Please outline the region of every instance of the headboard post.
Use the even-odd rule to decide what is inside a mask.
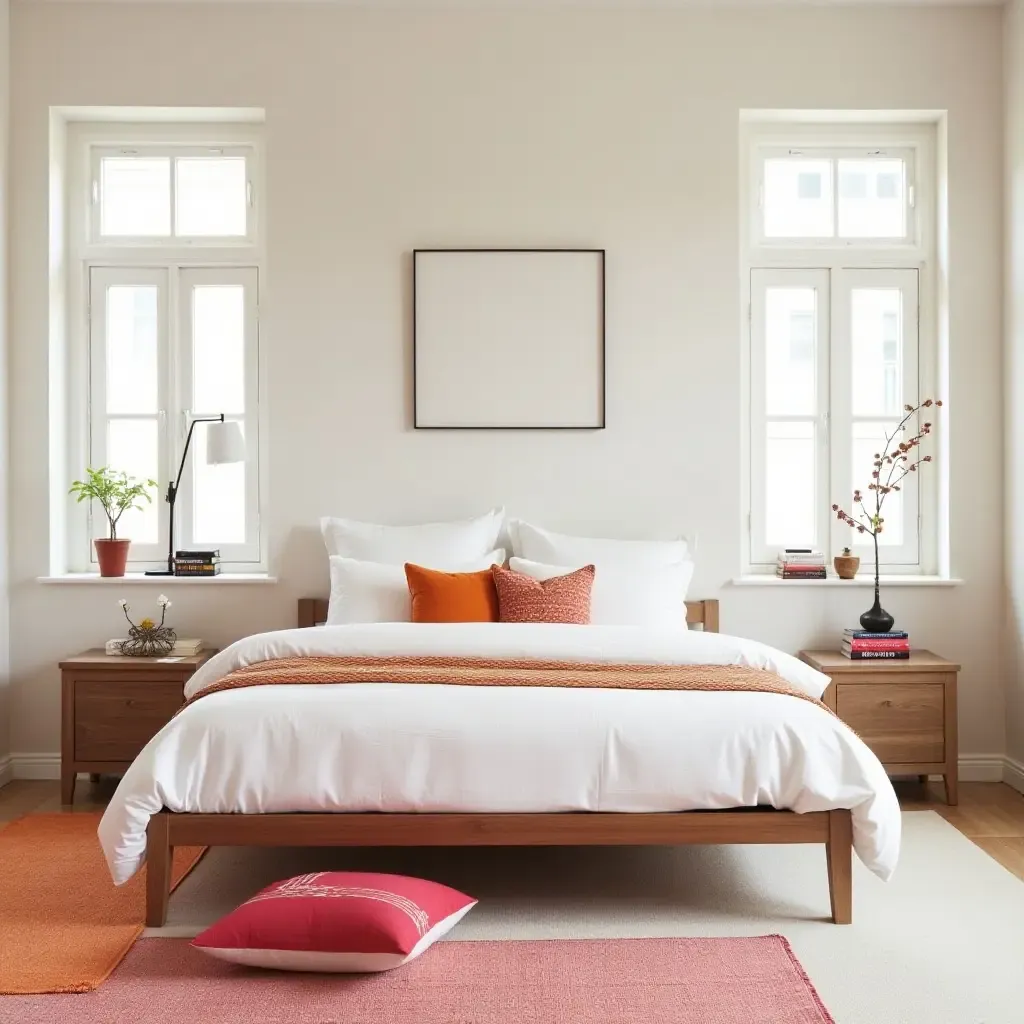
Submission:
[[[716,598],[707,600],[686,602],[686,620],[688,625],[701,625],[705,632],[719,632],[719,602]],[[327,620],[328,601],[320,598],[299,598],[297,624],[301,628],[312,627]]]
[[[702,602],[704,607],[703,624],[703,630],[706,632],[719,633],[719,603],[718,599],[709,599]]]
[[[324,621],[325,616],[318,617],[318,606],[326,606],[326,602],[320,599],[312,598],[300,598],[298,601],[298,618],[297,625],[301,628],[312,627],[316,625],[318,621]]]

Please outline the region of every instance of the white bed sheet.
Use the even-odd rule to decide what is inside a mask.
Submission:
[[[115,883],[122,884],[143,864],[148,818],[160,810],[215,813],[318,811],[460,812],[671,811],[765,805],[805,812],[848,807],[853,815],[855,850],[867,866],[884,879],[895,869],[900,839],[899,805],[881,763],[854,733],[826,710],[797,697],[758,693],[378,684],[264,686],[209,694],[182,712],[154,737],[126,773],[100,823],[99,836]],[[245,638],[213,659],[192,678],[186,692],[192,696],[239,666],[274,657],[343,653],[519,656],[594,661],[743,664],[771,669],[809,693],[820,693],[826,678],[788,655],[758,643],[718,634],[628,627],[389,623],[281,631]]]

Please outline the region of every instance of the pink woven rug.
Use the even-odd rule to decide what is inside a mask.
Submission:
[[[835,1024],[782,936],[744,938],[503,941],[443,941],[411,964],[388,973],[373,975],[308,975],[257,971],[220,963],[191,948],[186,939],[139,940],[120,966],[98,990],[86,994],[0,997],[0,1022],[24,1024],[98,1024],[182,1021],[191,1024],[341,1024],[637,1024],[643,1022],[702,1024]]]

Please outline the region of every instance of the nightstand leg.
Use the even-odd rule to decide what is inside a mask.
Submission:
[[[943,776],[945,785],[946,799],[947,804],[951,806],[958,804],[958,777],[956,772],[948,772]]]
[[[62,804],[69,805],[73,803],[74,794],[77,774],[72,768],[67,766],[62,761],[61,770],[61,778],[60,782],[61,792],[61,800]]]
[[[927,784],[929,780],[929,776],[926,774],[918,774],[918,780],[920,784]]]

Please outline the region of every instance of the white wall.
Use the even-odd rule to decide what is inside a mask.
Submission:
[[[50,752],[59,746],[58,658],[115,633],[119,588],[44,586],[34,580],[47,571],[47,289],[46,256],[47,108],[55,104],[253,106],[266,109],[269,262],[262,325],[269,366],[271,537],[279,585],[176,589],[177,627],[221,644],[248,632],[291,624],[295,597],[326,590],[326,565],[314,522],[324,512],[398,521],[471,513],[496,503],[545,523],[624,535],[696,533],[699,543],[695,596],[721,596],[723,628],[792,649],[827,643],[871,603],[868,590],[733,588],[726,582],[740,570],[738,114],[741,108],[945,109],[949,111],[952,384],[948,398],[953,464],[952,566],[968,580],[961,588],[891,590],[884,602],[920,643],[962,661],[962,751],[978,755],[1003,752],[1001,402],[1001,13],[994,9],[808,7],[660,12],[415,12],[355,10],[325,5],[22,4],[13,17],[13,299],[14,531],[12,609],[14,746],[20,753]],[[409,250],[446,245],[604,246],[608,251],[608,425],[604,433],[574,434],[413,432],[410,428]]]
[[[1007,647],[1006,656],[1007,733],[1008,755],[1017,763],[1016,784],[1024,789],[1024,4],[1016,0],[1006,7],[1005,104],[1006,126],[1006,187],[1005,402],[1005,539]]]
[[[9,627],[8,502],[8,342],[7,263],[8,155],[9,70],[9,0],[0,0],[0,786],[9,772],[7,757],[10,747],[9,681],[10,671]]]

